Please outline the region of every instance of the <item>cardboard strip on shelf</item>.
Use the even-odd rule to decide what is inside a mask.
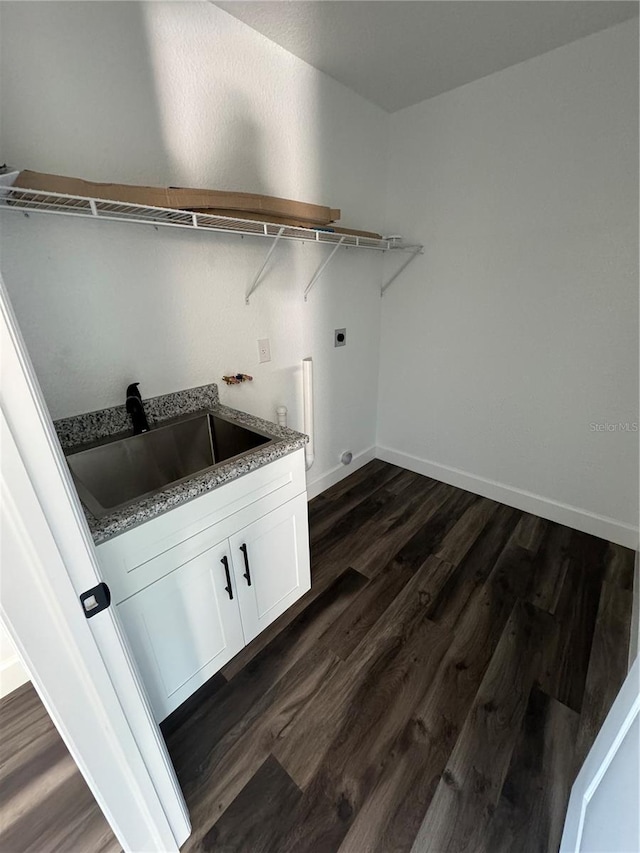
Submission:
[[[184,210],[211,210],[226,211],[226,215],[231,215],[228,211],[259,214],[269,217],[285,217],[309,224],[327,224],[340,218],[340,211],[319,205],[255,194],[193,188],[140,186],[123,184],[91,182],[76,178],[24,170],[19,174],[14,183],[14,187],[84,196],[112,201]]]

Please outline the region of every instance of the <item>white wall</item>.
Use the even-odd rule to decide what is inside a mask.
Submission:
[[[592,432],[590,423],[638,422],[638,24],[633,20],[391,115],[388,221],[400,232],[425,242],[427,249],[383,299],[378,443],[383,456],[426,473],[635,547],[638,512],[638,432]]]
[[[640,774],[638,756],[640,749],[640,716],[636,716],[614,756],[587,807],[583,832],[580,841],[579,850],[584,852],[612,853],[637,850],[640,843],[640,820],[638,806],[640,799]]]
[[[2,69],[0,160],[16,166],[101,180],[210,187],[267,193],[343,208],[343,225],[382,228],[387,114],[208,3],[11,2],[2,4]],[[300,359],[314,357],[316,385],[316,462],[308,477],[312,483],[333,468],[343,448],[358,453],[374,446],[379,345],[381,258],[377,253],[341,251],[304,304],[301,292],[328,249],[307,244],[278,246],[271,269],[247,308],[243,295],[270,246],[266,241],[46,217],[2,215],[2,271],[53,418],[120,403],[127,383],[139,379],[144,397],[220,379],[223,373],[242,371],[255,375],[254,384],[221,389],[222,401],[273,420],[276,405],[288,405],[292,427],[302,428]],[[257,365],[257,338],[271,338],[272,363]],[[333,348],[333,328],[347,326],[348,346]]]
[[[19,658],[13,643],[2,623],[0,623],[0,699],[10,693],[29,680],[29,678]]]
[[[399,232],[428,246],[382,299],[383,343],[377,414],[381,264],[376,253],[342,251],[304,304],[301,291],[328,250],[312,245],[279,245],[274,265],[247,308],[243,296],[269,245],[262,241],[47,217],[2,215],[2,270],[53,417],[119,403],[128,381],[139,380],[146,396],[214,380],[239,369],[254,374],[254,384],[221,389],[223,401],[271,419],[276,405],[288,405],[292,427],[302,426],[300,358],[312,354],[316,366],[317,454],[309,479],[320,489],[344,448],[360,454],[377,443],[387,459],[632,546],[637,543],[637,433],[593,432],[590,423],[637,422],[637,24],[633,20],[390,116],[208,3],[8,3],[0,4],[2,38],[0,160],[24,167],[105,180],[209,186],[257,191],[343,207],[343,223]],[[273,362],[258,366],[256,339],[270,337]],[[333,349],[333,328],[347,326],[348,347]],[[387,204],[382,191],[388,170]],[[389,128],[389,168],[385,156]]]

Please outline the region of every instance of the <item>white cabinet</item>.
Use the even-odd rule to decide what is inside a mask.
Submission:
[[[98,546],[97,554],[158,723],[170,713],[310,588],[309,546],[303,450],[269,464]]]
[[[229,542],[233,563],[245,641],[249,642],[263,630],[310,588],[310,578],[308,568],[308,534],[306,492],[266,515],[230,538]]]
[[[118,611],[158,721],[163,719],[236,654],[245,644],[230,562],[228,541],[226,540],[186,563],[119,605]]]

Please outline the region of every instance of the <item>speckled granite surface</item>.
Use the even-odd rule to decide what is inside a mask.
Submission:
[[[94,541],[98,544],[121,533],[304,446],[308,440],[304,434],[220,404],[217,385],[212,384],[143,400],[150,426],[181,415],[202,411],[209,411],[243,426],[255,429],[272,437],[273,441],[267,445],[259,446],[244,456],[195,475],[187,480],[170,486],[160,492],[140,499],[99,519],[93,516],[87,508],[83,506]],[[65,452],[107,438],[131,434],[130,421],[124,405],[59,420],[54,425]]]
[[[131,421],[124,404],[119,406],[57,420],[54,424],[60,443],[65,450],[122,433],[131,433]],[[217,384],[202,386],[143,400],[148,422],[151,427],[160,422],[177,416],[205,410],[212,410],[220,406]]]

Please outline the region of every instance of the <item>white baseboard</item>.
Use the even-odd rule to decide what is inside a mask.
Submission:
[[[577,507],[558,502],[539,495],[474,475],[465,471],[426,460],[387,447],[376,447],[376,457],[390,463],[521,510],[621,545],[637,551],[638,545],[639,529],[635,527],[608,517],[595,514]]]
[[[376,458],[376,447],[371,447],[353,456],[352,462],[347,466],[341,464],[336,466],[317,479],[307,483],[307,491],[308,499],[310,500],[348,476],[369,462]]]
[[[0,664],[0,698],[4,697],[28,681],[29,677],[26,672],[19,658],[16,655],[4,660]]]

